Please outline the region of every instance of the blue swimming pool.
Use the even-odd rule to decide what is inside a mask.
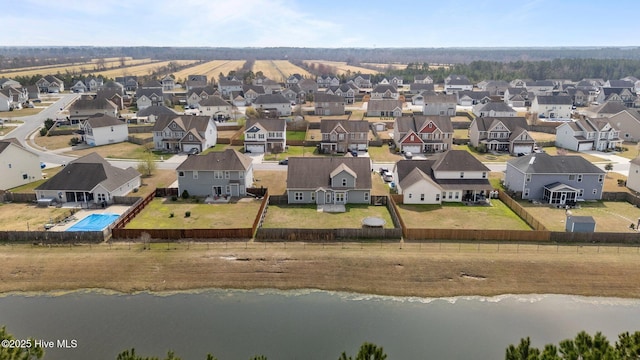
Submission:
[[[67,231],[101,231],[115,221],[120,216],[117,214],[104,213],[100,214],[91,214],[84,218],[80,221],[66,230]]]

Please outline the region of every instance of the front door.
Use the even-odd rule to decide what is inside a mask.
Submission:
[[[338,204],[344,204],[345,202],[345,193],[335,193],[335,203]]]
[[[326,196],[326,202],[324,203],[328,204],[332,203],[332,198],[331,193],[327,193]]]
[[[566,199],[567,197],[566,193],[562,192],[564,193],[561,193],[560,202],[560,204],[564,205],[566,203]]]

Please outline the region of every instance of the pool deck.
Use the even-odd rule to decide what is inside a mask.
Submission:
[[[82,220],[83,219],[91,214],[99,214],[106,213],[122,215],[129,207],[124,205],[111,205],[106,208],[94,209],[82,209],[77,212],[72,216],[70,221],[62,222],[57,224],[48,230],[51,231],[65,231]]]

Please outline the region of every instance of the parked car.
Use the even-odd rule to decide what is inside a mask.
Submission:
[[[189,150],[188,154],[190,155],[194,155],[199,153],[199,149],[195,148],[193,148]]]
[[[43,162],[41,162],[40,165],[41,169],[42,169],[46,168],[46,164]]]
[[[385,173],[389,172],[389,169],[385,167],[381,167],[380,169],[379,167],[379,173],[380,175],[384,175]]]
[[[353,157],[357,157],[358,156],[358,152],[355,150],[354,150],[350,151],[350,152]]]
[[[405,152],[404,155],[406,159],[412,159],[413,155],[412,152]]]
[[[389,172],[386,172],[383,176],[383,180],[386,182],[392,182],[394,178],[393,174]]]
[[[288,159],[283,159],[279,161],[279,165],[288,165]]]

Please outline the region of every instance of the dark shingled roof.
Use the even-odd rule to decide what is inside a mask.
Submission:
[[[190,156],[181,164],[176,169],[180,171],[218,171],[222,170],[237,171],[245,171],[251,167],[252,159],[249,157],[240,153],[234,149],[227,149],[223,152],[212,152],[202,155],[196,155]]]
[[[467,151],[463,150],[451,150],[444,152],[432,167],[434,171],[475,171],[488,172],[491,170],[483,164]]]
[[[162,131],[174,120],[185,132],[191,129],[195,129],[199,132],[204,132],[209,124],[210,118],[209,116],[185,115],[159,115],[154,124],[152,131]]]
[[[552,96],[544,96],[538,95],[540,96],[536,96],[536,97],[538,104],[553,105],[572,105],[573,103],[573,99],[569,96],[564,95]]]
[[[140,176],[140,173],[131,167],[124,169],[119,168],[111,165],[98,154],[94,152],[77,159],[71,162],[58,173],[44,183],[38,186],[35,190],[84,191],[92,191],[96,186],[101,185],[110,191],[114,190],[133,179]]]
[[[220,97],[218,96],[209,96],[208,98],[202,99],[199,103],[200,106],[228,106],[230,107],[231,105]]]
[[[498,121],[505,125],[512,133],[517,128],[528,129],[528,125],[526,119],[522,117],[479,117],[474,120],[479,131],[487,131]]]
[[[290,157],[288,161],[287,188],[292,189],[316,189],[321,187],[330,188],[330,174],[342,165],[355,173],[357,177],[356,182],[356,189],[371,189],[372,184],[371,179],[371,162],[370,158],[364,157]]]
[[[175,116],[179,115],[176,112],[169,108],[165,106],[157,105],[152,105],[142,110],[138,111],[137,116],[140,117],[147,117],[151,115],[159,116],[160,115],[164,115]]]
[[[254,125],[258,124],[268,131],[285,131],[286,119],[247,119],[246,121],[245,128],[248,129],[252,128]]]
[[[314,94],[314,103],[315,101],[317,107],[317,103],[328,102],[335,102],[344,103],[345,100],[343,96],[329,94],[317,92],[315,93]]]
[[[415,115],[413,116],[402,116],[396,119],[395,126],[397,126],[400,133],[405,133],[409,131],[417,132],[424,126],[430,122],[434,123],[436,127],[445,133],[453,133],[454,131],[450,116],[443,116],[431,115],[427,116],[421,115]]]
[[[254,104],[259,104],[257,105],[264,104],[289,104],[289,100],[286,99],[282,94],[278,93],[274,94],[265,94],[257,96],[255,100],[254,99]]]
[[[605,172],[587,160],[580,156],[552,156],[546,153],[533,153],[528,155],[509,160],[508,163],[524,173],[556,174],[575,173],[580,173],[584,174],[588,173],[595,174],[600,174]]]
[[[365,133],[369,131],[369,122],[366,120],[350,120],[322,119],[320,125],[320,129],[321,133],[328,133],[332,131],[335,127],[339,125],[343,127],[348,133],[361,132],[365,132]]]
[[[93,128],[107,127],[112,126],[124,125],[127,124],[123,121],[111,116],[102,114],[96,114],[85,121]]]

